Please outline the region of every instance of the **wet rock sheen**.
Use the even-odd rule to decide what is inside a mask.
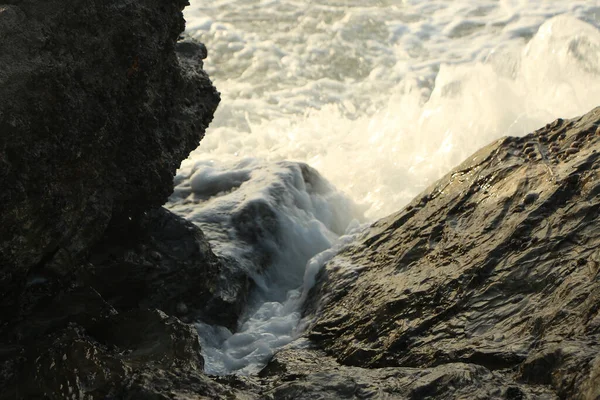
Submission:
[[[290,370],[304,370],[300,383],[287,384],[286,393],[293,393],[326,373],[351,378],[355,385],[369,384],[377,394],[392,393],[399,398],[453,398],[463,393],[475,398],[529,398],[599,399],[600,333],[600,232],[598,228],[600,201],[600,107],[583,116],[572,120],[558,120],[522,138],[503,138],[483,148],[429,188],[403,210],[373,224],[365,236],[329,262],[320,276],[305,312],[316,317],[307,335],[315,345],[343,366],[335,372],[325,363],[310,358],[303,366],[317,364],[322,373],[300,368],[298,359],[288,363],[290,355],[277,355],[275,361]],[[340,398],[355,398],[332,389],[330,379],[327,387],[320,387]],[[411,377],[406,385],[377,379],[384,376],[401,382],[406,373]],[[418,383],[427,376],[436,376],[425,388]],[[296,395],[279,396],[281,389],[273,391],[274,398],[302,398]]]
[[[216,257],[199,227],[160,207],[173,190],[172,176],[182,160],[200,142],[220,99],[201,66],[208,52],[203,45],[189,40],[177,42],[184,25],[181,12],[186,0],[47,0],[5,0],[0,8],[0,272],[0,399],[456,399],[600,399],[600,234],[598,229],[599,195],[600,108],[574,120],[558,120],[523,138],[504,138],[484,147],[399,212],[373,224],[366,233],[325,265],[303,311],[310,324],[302,339],[279,352],[257,377],[206,377],[196,330],[187,323],[199,319],[235,329],[252,284],[233,261]],[[277,232],[267,209],[258,203],[233,215],[239,235],[249,246],[259,246],[261,237]],[[255,218],[263,218],[265,229],[256,229]],[[209,192],[221,188],[204,184]]]

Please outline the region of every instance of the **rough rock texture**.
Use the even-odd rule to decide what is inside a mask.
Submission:
[[[189,322],[200,319],[213,324],[217,323],[234,330],[252,285],[250,278],[227,260],[216,258],[201,230],[195,225],[163,208],[149,211],[135,220],[126,220],[109,227],[101,241],[92,249],[88,266],[80,273],[82,281],[91,286],[119,311],[140,307],[145,308],[158,308],[171,315],[175,315]]]
[[[307,313],[317,315],[307,337],[342,365],[386,369],[372,373],[380,376],[392,366],[395,380],[409,368],[418,368],[415,379],[431,373],[446,383],[417,396],[413,392],[414,382],[397,391],[411,398],[454,398],[444,390],[474,398],[531,398],[600,399],[600,229],[600,107],[580,118],[566,121],[558,120],[523,138],[504,138],[485,147],[423,193],[405,209],[374,224],[364,237],[328,263],[310,297],[316,301],[307,305]],[[274,390],[274,398],[302,398],[301,388],[315,386],[347,399],[331,388],[333,380],[311,372],[315,363],[326,370],[319,360],[310,359],[300,383],[287,384],[290,395],[278,396],[282,389]],[[368,383],[370,378],[355,379],[357,369],[342,366],[336,376]],[[374,385],[385,392],[390,381]],[[287,374],[296,367],[287,365]],[[498,392],[488,392],[496,385]]]
[[[2,185],[0,196],[0,293],[6,293],[5,287],[20,279],[34,266],[43,265],[59,274],[66,274],[102,234],[111,219],[138,215],[165,202],[172,190],[173,174],[183,158],[198,145],[219,101],[219,95],[202,69],[201,58],[206,56],[205,48],[197,44],[181,45],[180,63],[175,52],[176,42],[185,25],[181,12],[187,0],[99,1],[69,0],[4,0],[0,6],[0,158],[0,178]]]
[[[214,255],[199,228],[160,207],[172,190],[172,175],[182,159],[199,143],[220,97],[201,68],[207,50],[199,42],[176,42],[184,26],[181,12],[186,0],[47,0],[4,0],[0,7],[0,178],[0,399],[330,399],[450,399],[459,398],[550,399],[600,399],[600,235],[598,225],[599,200],[600,108],[579,119],[555,122],[524,138],[505,138],[481,150],[400,212],[374,224],[363,238],[328,263],[311,294],[305,315],[314,319],[306,335],[310,344],[295,343],[277,354],[257,378],[230,377],[210,378],[202,373],[203,362],[196,330],[184,322],[199,318],[233,328],[251,285],[247,277]],[[259,204],[236,215],[239,234],[249,243],[270,230],[257,230],[253,220],[268,215]]]
[[[553,394],[548,388],[516,383],[502,374],[491,371],[483,366],[472,363],[453,362],[427,368],[418,368],[402,367],[374,369],[339,365],[336,361],[319,350],[297,349],[289,349],[278,353],[267,367],[261,371],[261,376],[272,387],[263,392],[264,399],[415,399],[495,399],[554,398]]]
[[[131,312],[112,316],[86,329],[73,323],[23,351],[25,361],[15,375],[16,383],[1,392],[0,399],[30,398],[61,399],[104,399],[108,398],[127,399],[163,399],[186,395],[205,396],[212,398],[236,397],[235,391],[212,381],[200,372],[203,364],[196,332],[192,327],[157,310],[136,310]]]
[[[0,209],[0,399],[145,399],[246,397],[206,377],[196,330],[181,320],[201,317],[228,326],[234,325],[250,286],[246,277],[226,275],[230,268],[214,255],[200,229],[160,207],[171,193],[174,171],[189,152],[197,146],[217,107],[219,95],[202,69],[207,48],[192,41],[177,42],[184,25],[181,9],[188,3],[184,0],[100,1],[67,0],[4,0],[0,7]]]

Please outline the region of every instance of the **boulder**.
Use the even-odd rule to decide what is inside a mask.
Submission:
[[[29,399],[33,398],[56,399],[78,399],[103,400],[108,398],[119,399],[161,399],[201,397],[206,398],[247,398],[244,394],[215,382],[202,373],[203,362],[196,332],[192,327],[157,310],[138,310],[105,318],[89,330],[73,323],[37,342],[22,353],[24,359],[9,385],[2,387],[0,399]]]
[[[315,345],[342,365],[366,368],[417,368],[423,372],[452,368],[451,377],[468,370],[471,397],[491,398],[485,387],[495,378],[504,398],[528,398],[525,394],[539,387],[549,388],[552,392],[541,397],[596,399],[598,395],[598,368],[600,357],[600,232],[598,228],[600,204],[600,107],[581,117],[570,120],[558,120],[524,137],[509,137],[498,140],[479,151],[428,189],[400,212],[374,223],[361,239],[333,258],[321,273],[306,306],[306,314],[315,317],[307,335]],[[429,393],[430,398],[449,398],[438,391]],[[524,394],[515,397],[512,387],[519,388]],[[451,378],[446,387],[458,387]]]
[[[121,312],[137,308],[156,308],[190,322],[197,319],[235,329],[252,285],[249,276],[228,260],[216,257],[202,231],[195,225],[163,208],[151,210],[135,219],[111,224],[102,238],[90,251],[89,263],[80,273],[80,280],[95,289],[113,306]]]

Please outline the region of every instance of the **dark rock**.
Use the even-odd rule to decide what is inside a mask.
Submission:
[[[114,396],[118,388],[116,384],[123,381],[130,371],[123,361],[108,348],[86,335],[82,328],[75,325],[48,337],[47,339],[28,349],[25,362],[18,376],[18,385],[15,397],[8,396],[4,393],[5,398],[42,398],[57,399],[72,398],[79,399],[88,398],[99,399]]]
[[[89,331],[74,323],[29,347],[23,357],[24,361],[13,378],[17,383],[2,388],[0,399],[29,399],[33,398],[56,399],[79,399],[102,400],[110,398],[117,399],[166,399],[205,396],[209,398],[251,398],[250,395],[241,394],[235,389],[226,387],[201,374],[202,360],[196,332],[192,327],[157,310],[137,310],[109,317]]]
[[[307,335],[316,345],[343,365],[367,368],[417,368],[421,371],[444,371],[433,386],[424,385],[408,396],[416,398],[451,398],[443,391],[461,387],[473,397],[490,398],[597,398],[600,340],[600,263],[599,196],[600,138],[593,134],[600,123],[600,107],[583,116],[569,121],[559,121],[523,138],[503,138],[482,149],[431,187],[402,211],[376,222],[363,238],[330,261],[320,275],[305,312],[316,317]],[[317,381],[315,390],[326,390],[344,398],[338,390]],[[524,143],[532,143],[530,154],[538,154],[534,160],[518,150]],[[286,387],[300,387],[317,378],[309,373],[300,383],[288,383]],[[456,376],[467,370],[470,382]],[[565,152],[576,141],[577,153]],[[286,360],[286,374],[295,374]],[[485,392],[495,384],[499,392]],[[300,398],[298,394],[290,394],[288,398]]]
[[[118,399],[129,400],[136,400],[140,399],[151,400],[194,399],[210,399],[218,400],[222,399],[251,400],[259,398],[258,394],[259,386],[251,382],[244,385],[242,390],[226,384],[221,384],[202,374],[170,369],[146,369],[136,374],[127,384],[119,395]],[[245,380],[240,377],[240,381]]]
[[[123,356],[124,361],[131,366],[146,366],[151,365],[166,369],[177,367],[183,367],[202,370],[204,361],[200,353],[200,346],[196,330],[191,325],[185,324],[174,317],[170,317],[158,310],[145,310],[141,309],[119,314],[105,319],[90,330],[91,335],[101,342],[116,346],[126,352]]]
[[[202,69],[203,46],[199,44],[191,62],[189,45],[182,45],[181,61],[176,54],[176,42],[185,25],[181,11],[187,0],[102,1],[56,0],[42,2],[31,0],[7,0],[0,9],[0,106],[0,209],[0,293],[6,293],[35,266],[43,267],[58,275],[66,276],[76,267],[91,245],[100,237],[111,220],[135,216],[163,204],[171,193],[173,176],[180,163],[202,138],[219,101],[219,95]]]
[[[26,344],[62,328],[71,323],[75,323],[85,328],[91,328],[100,321],[118,313],[91,287],[76,287],[64,292],[60,292],[49,301],[37,303],[35,308],[29,313],[20,315],[20,320],[13,325],[9,324],[10,329],[4,333],[4,339],[14,343]],[[23,297],[28,295],[24,292]]]
[[[207,53],[204,45],[190,41],[176,43],[185,25],[181,11],[187,0],[160,0],[87,2],[82,0],[57,1],[5,0],[0,9],[0,208],[0,399],[50,399],[167,398],[206,394],[212,398],[235,397],[236,389],[228,389],[205,376],[196,329],[151,307],[188,318],[210,315],[224,325],[234,324],[249,286],[246,277],[232,276],[214,255],[199,228],[159,208],[172,192],[173,176],[181,161],[199,144],[219,102],[219,95],[201,67]]]
[[[228,262],[215,256],[201,230],[193,224],[163,208],[159,208],[148,212],[138,218],[127,220],[111,225],[100,242],[91,250],[90,265],[80,273],[82,282],[93,287],[112,305],[120,312],[137,308],[157,308],[171,315],[177,315],[189,321],[200,318],[210,323],[214,323],[234,329],[244,306],[251,286],[250,278]]]

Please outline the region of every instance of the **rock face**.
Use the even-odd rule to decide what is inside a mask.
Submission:
[[[129,399],[163,399],[186,395],[207,396],[214,398],[235,397],[235,391],[218,384],[201,373],[203,364],[195,329],[157,310],[137,310],[113,316],[85,328],[77,324],[71,324],[66,328],[48,336],[23,352],[24,362],[16,375],[16,384],[0,394],[1,399],[31,398],[62,399],[66,398],[85,399],[104,399],[108,398]]]
[[[202,69],[207,50],[201,43],[177,41],[185,25],[181,11],[188,1],[174,0],[110,1],[56,0],[5,0],[0,6],[0,208],[0,399],[127,399],[205,396],[212,398],[245,397],[205,376],[196,329],[181,321],[202,318],[229,326],[234,326],[250,285],[246,276],[230,276],[224,281],[228,266],[213,253],[199,228],[160,207],[172,192],[174,171],[203,136],[219,101],[219,95]]]
[[[401,211],[372,225],[362,238],[334,257],[320,274],[304,313],[310,324],[304,339],[279,352],[257,378],[205,376],[196,329],[184,322],[198,319],[234,328],[252,284],[246,275],[213,253],[200,228],[159,207],[172,191],[172,177],[181,160],[199,143],[220,99],[202,68],[205,46],[189,41],[176,43],[184,25],[181,12],[186,0],[99,1],[67,0],[6,0],[0,6],[0,176],[0,399],[309,399],[449,399],[460,398],[549,399],[600,399],[600,232],[597,228],[600,208],[600,107],[573,121],[558,120],[526,137],[501,139],[478,152]],[[237,234],[250,244],[274,228],[268,209],[257,203],[235,215]],[[267,229],[257,229],[255,219],[262,219]]]
[[[515,382],[510,378],[474,363],[453,362],[430,367],[414,368],[409,367],[367,368],[340,365],[335,359],[318,350],[298,349],[288,349],[277,354],[270,364],[261,372],[261,376],[273,387],[263,392],[264,399],[309,399],[313,398],[330,399],[449,399],[466,398],[497,399],[554,398],[552,391],[542,386],[531,386]]]
[[[558,120],[523,138],[504,138],[482,149],[427,190],[405,209],[374,224],[363,238],[330,261],[320,276],[305,312],[316,317],[306,336],[332,359],[303,355],[298,349],[279,354],[264,372],[281,371],[279,376],[294,375],[293,382],[272,391],[272,398],[306,398],[306,392],[332,393],[332,398],[357,398],[363,389],[380,399],[391,393],[398,398],[452,398],[459,395],[481,398],[535,398],[600,399],[600,232],[598,228],[600,204],[600,107],[581,118],[566,121]],[[335,382],[342,379],[351,380],[353,392],[344,394]],[[345,367],[333,368],[334,360]]]
[[[202,69],[201,58],[206,56],[205,47],[193,44],[181,45],[180,61],[175,51],[176,42],[185,25],[181,11],[187,0],[102,1],[56,0],[41,2],[34,0],[5,0],[0,6],[0,99],[0,178],[3,188],[0,194],[0,290],[25,275],[32,267],[42,265],[64,275],[103,233],[111,219],[135,216],[163,204],[171,193],[173,174],[180,163],[202,138],[219,101],[219,95]]]
[[[160,207],[131,221],[127,220],[112,224],[99,242],[92,249],[88,265],[79,272],[80,280],[95,289],[117,310],[125,311],[137,308],[156,308],[190,322],[199,319],[212,324],[219,324],[234,330],[252,285],[250,278],[229,261],[218,258],[212,251],[202,231],[192,223]]]

